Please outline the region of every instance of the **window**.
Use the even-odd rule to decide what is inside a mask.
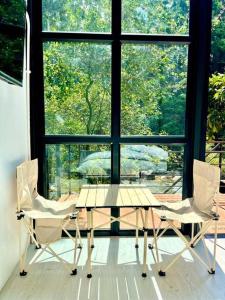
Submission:
[[[77,1],[69,0],[65,1],[43,0],[42,10],[43,12],[43,30],[50,31],[58,31],[89,32],[111,32],[111,0],[75,0]]]
[[[193,118],[196,118],[193,108],[197,104],[194,86],[199,73],[194,68],[197,61],[193,46],[193,38],[196,38],[193,19],[199,8],[193,1],[183,0],[176,1],[162,0],[151,1],[111,0],[67,0],[63,1],[44,0],[32,2],[33,42],[37,60],[44,64],[34,64],[34,69],[32,74],[34,99],[33,110],[36,114],[34,120],[34,140],[33,153],[40,159],[42,171],[45,177],[41,183],[43,191],[52,199],[60,199],[70,195],[77,197],[82,183],[144,183],[150,186],[153,192],[158,195],[169,194],[178,200],[190,194],[191,184],[188,179],[192,171],[188,163],[193,157]],[[117,223],[112,223],[111,232],[118,233]],[[116,216],[120,211],[113,209],[112,214]],[[199,22],[198,27],[205,23]],[[204,86],[199,83],[199,89]]]
[[[110,117],[111,113],[111,46],[106,44],[61,42],[48,42],[43,45],[44,53],[44,83],[45,105],[45,128],[46,134],[94,135],[110,135],[111,121]]]
[[[138,1],[122,0],[122,29],[124,33],[155,34],[187,34],[189,31],[189,26],[188,22],[189,18],[189,0],[178,0],[174,1],[166,0],[136,0]]]
[[[124,44],[122,48],[122,75],[121,90],[122,104],[121,133],[125,135],[183,135],[185,128],[186,94],[187,78],[187,45],[169,45],[161,43],[162,44]]]

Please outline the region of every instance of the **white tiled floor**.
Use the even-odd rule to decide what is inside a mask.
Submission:
[[[219,239],[218,242],[217,270],[215,275],[209,275],[205,267],[195,260],[189,252],[185,252],[175,266],[168,271],[166,277],[159,277],[157,273],[157,267],[155,264],[150,250],[148,250],[148,278],[141,278],[142,267],[143,245],[143,240],[140,238],[140,247],[137,251],[134,247],[134,238],[113,238],[96,238],[92,257],[93,265],[93,278],[90,280],[86,278],[86,269],[85,265],[87,256],[86,245],[86,239],[83,240],[84,247],[80,255],[77,276],[70,276],[68,271],[64,269],[62,265],[47,255],[41,257],[39,263],[33,264],[27,277],[21,278],[18,274],[17,268],[3,289],[0,294],[0,299],[3,300],[37,299],[41,300],[62,299],[69,299],[84,300],[88,299],[105,300],[131,300],[136,299],[141,300],[156,299],[173,300],[208,299],[212,300],[217,299],[225,299],[225,239]],[[183,248],[183,244],[177,237],[166,237],[161,239],[159,243],[160,253],[160,258],[165,263],[174,256],[173,255]],[[55,250],[63,252],[72,249],[72,245],[70,241],[66,240],[62,240],[54,244]],[[34,246],[30,246],[29,253],[29,261],[31,261],[40,250],[35,250]],[[72,261],[72,252],[65,252],[62,257]],[[203,254],[203,246],[197,246],[198,253]],[[207,240],[207,244],[210,250],[213,244],[211,240]]]

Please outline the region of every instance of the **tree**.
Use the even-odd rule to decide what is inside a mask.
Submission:
[[[44,50],[45,68],[45,93],[46,133],[51,134],[110,134],[111,88],[111,45],[84,43],[68,43],[52,42],[45,44]],[[129,45],[124,44],[122,48],[122,125],[122,135],[183,134],[184,128],[186,75],[187,67],[187,46],[147,45]],[[129,32],[154,33],[155,28],[161,33],[184,34],[188,29],[188,1],[184,0],[159,3],[151,0],[151,6],[147,0],[140,3],[131,0],[123,2],[123,30]],[[106,0],[98,1],[86,1],[80,0],[61,3],[45,0],[43,4],[43,27],[48,30],[64,30],[100,32],[110,31],[111,22],[110,11],[110,1]]]
[[[225,125],[225,66],[225,6],[225,0],[214,0],[213,3],[212,33],[211,54],[211,75],[209,79],[209,101],[207,121],[207,137],[209,140],[221,138],[223,139],[225,137],[225,133],[224,129]]]
[[[225,50],[224,52],[225,46],[225,1],[223,0],[214,0],[213,3],[213,7],[212,28],[212,32],[211,53],[211,73],[220,72],[220,73],[224,73],[225,69]]]
[[[219,74],[214,74],[210,77],[209,82],[209,98],[208,117],[207,119],[208,129],[207,133],[210,140],[217,139],[222,137],[223,139],[225,136],[225,112],[225,98],[225,74]]]

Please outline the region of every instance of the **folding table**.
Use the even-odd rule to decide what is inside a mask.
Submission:
[[[136,229],[136,242],[135,247],[138,248],[138,230],[144,230],[144,244],[143,267],[142,277],[147,277],[147,246],[148,224],[149,210],[151,211],[151,215],[153,227],[153,234],[156,253],[156,261],[158,264],[158,252],[155,227],[152,207],[156,208],[161,206],[160,202],[155,199],[149,188],[144,185],[109,184],[107,185],[100,184],[98,185],[83,185],[77,203],[76,208],[79,209],[84,208],[87,212],[87,220],[88,258],[87,262],[88,272],[87,277],[92,278],[91,269],[91,259],[92,249],[94,248],[93,239],[95,230],[117,221],[131,226]],[[133,210],[119,217],[115,217],[100,210],[103,208],[116,208],[132,208]],[[94,227],[93,222],[93,212],[110,217],[109,221]],[[136,214],[136,224],[132,224],[126,220],[124,218],[132,214]],[[143,227],[139,227],[139,216],[141,216]]]

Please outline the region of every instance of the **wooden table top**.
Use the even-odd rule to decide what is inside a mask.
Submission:
[[[76,205],[77,208],[101,208],[124,207],[160,207],[161,203],[157,200],[151,192],[149,188],[144,185],[135,185],[113,184],[101,184],[97,185],[83,185]]]

